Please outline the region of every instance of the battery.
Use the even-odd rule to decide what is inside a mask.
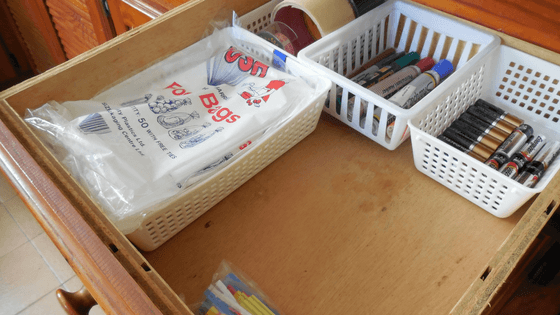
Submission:
[[[480,99],[475,102],[474,106],[479,106],[493,111],[499,114],[502,119],[513,125],[517,127],[524,123],[524,120],[521,119],[511,114],[492,104],[484,100]]]
[[[520,172],[520,171],[527,163],[531,162],[544,145],[547,138],[543,135],[537,135],[531,139],[522,147],[520,151],[514,154],[509,161],[509,162],[505,164],[498,170],[503,174],[509,178],[516,178]]]
[[[464,112],[459,118],[458,120],[463,121],[467,123],[473,127],[480,130],[486,134],[490,135],[495,138],[502,142],[511,134],[498,128],[487,122],[480,119],[473,115],[468,112]]]
[[[560,152],[560,142],[556,141],[553,143],[548,143],[541,151],[533,161],[529,163],[528,167],[515,179],[523,185],[530,188],[534,187],[551,164],[556,158]]]
[[[481,156],[485,159],[488,159],[491,155],[495,151],[487,147],[487,146],[467,138],[463,135],[452,128],[448,128],[441,134],[446,137],[456,142],[467,149],[468,151],[472,151],[477,154]]]
[[[485,133],[463,121],[457,120],[452,123],[450,127],[457,129],[461,132],[466,136],[474,141],[480,142],[485,145],[494,150],[495,150],[500,146],[502,142],[495,138]]]
[[[461,145],[455,141],[449,138],[442,134],[442,135],[438,136],[437,138],[460,151],[465,153],[483,163],[486,159],[485,158]]]
[[[530,125],[526,124],[522,124],[513,131],[510,135],[496,150],[491,158],[484,163],[494,169],[499,170],[502,166],[505,163],[517,152],[518,152],[521,148],[527,141],[532,135],[533,129]]]
[[[510,133],[514,131],[516,127],[510,123],[506,122],[505,120],[501,119],[499,114],[491,110],[482,107],[476,106],[470,106],[467,111],[476,117],[486,122],[503,130],[508,133]]]

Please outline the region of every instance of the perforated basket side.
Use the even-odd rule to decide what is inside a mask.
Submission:
[[[476,64],[472,73],[467,73],[459,78],[459,83],[442,95],[419,115],[409,121],[412,134],[413,151],[416,168],[420,171],[496,216],[501,217],[509,216],[536,193],[542,191],[560,167],[559,160],[552,164],[534,189],[526,187],[435,138],[463,112],[478,99],[482,98],[523,119],[535,129],[535,134],[543,134],[550,140],[560,140],[558,124],[560,108],[556,105],[560,99],[560,91],[556,86],[560,81],[560,68],[534,57],[507,47],[498,47],[485,59]]]
[[[210,181],[197,187],[160,211],[156,214],[146,218],[140,228],[126,236],[139,248],[146,251],[154,250],[193,221],[203,214],[220,201],[312,132],[317,125],[326,94],[326,93],[306,110],[302,112],[287,123],[271,137],[248,152],[244,156],[227,167]]]
[[[256,34],[265,28],[272,23],[272,12],[275,6],[283,0],[272,0],[266,4],[240,17],[239,21],[244,29]]]
[[[386,148],[392,150],[399,146],[407,137],[407,120],[417,114],[419,110],[430,103],[426,100],[421,100],[410,110],[402,109],[345,77],[354,75],[354,71],[386,49],[392,47],[399,51],[416,51],[423,57],[429,56],[438,61],[444,58],[450,60],[457,70],[445,81],[453,81],[456,73],[462,71],[475,61],[483,57],[499,44],[498,38],[411,3],[400,1],[390,1],[302,50],[298,55],[302,60],[327,76],[334,83],[324,110]],[[386,136],[386,118],[391,114],[396,117],[392,138]],[[429,95],[442,93],[442,88],[438,87]],[[380,116],[379,127],[374,119],[374,112]]]

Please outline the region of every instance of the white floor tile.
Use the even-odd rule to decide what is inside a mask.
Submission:
[[[3,202],[8,200],[12,198],[17,195],[16,191],[14,190],[8,180],[4,175],[0,173],[0,202]]]
[[[28,240],[24,233],[20,229],[15,221],[1,203],[0,206],[0,257],[2,257],[10,252],[28,241]]]
[[[47,314],[52,315],[67,315],[66,311],[62,307],[58,301],[56,294],[56,289],[55,289],[16,315],[43,315]]]
[[[12,315],[24,309],[56,288],[60,286],[60,283],[30,242],[28,242],[0,258],[0,314],[5,315]]]
[[[3,203],[8,211],[13,217],[21,229],[28,238],[32,239],[45,232],[44,231],[39,224],[35,218],[24,203],[19,197],[15,197]]]
[[[37,237],[32,240],[32,242],[41,255],[45,260],[60,282],[63,283],[75,276],[74,272],[63,256],[58,250],[46,233],[43,233]]]

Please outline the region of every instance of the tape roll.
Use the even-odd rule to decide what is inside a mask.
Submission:
[[[348,0],[284,0],[275,7],[272,13],[272,20],[285,23],[297,33],[299,43],[303,48],[316,40],[338,29],[355,19],[354,9]]]

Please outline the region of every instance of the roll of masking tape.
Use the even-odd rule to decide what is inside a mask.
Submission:
[[[272,20],[284,23],[294,30],[298,37],[298,46],[296,51],[310,44],[316,40],[340,28],[355,19],[354,8],[348,0],[284,0],[275,7],[272,13]]]

